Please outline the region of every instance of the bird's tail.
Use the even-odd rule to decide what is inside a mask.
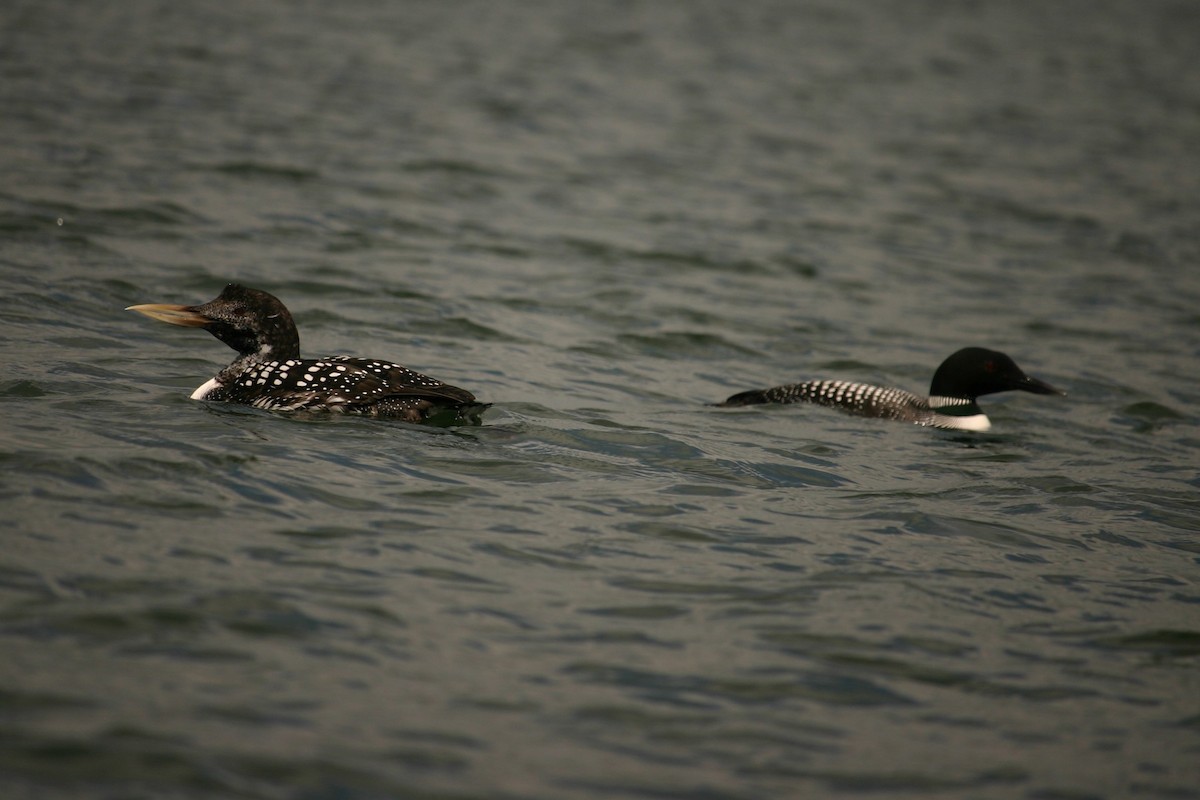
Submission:
[[[749,405],[762,404],[770,402],[766,394],[767,390],[748,390],[732,395],[722,402],[711,404],[717,407],[736,407]]]

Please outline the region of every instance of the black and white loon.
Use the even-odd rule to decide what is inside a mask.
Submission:
[[[738,393],[715,405],[726,407],[771,403],[811,403],[836,408],[852,415],[889,419],[945,429],[972,431],[988,431],[992,425],[975,400],[980,396],[1010,390],[1020,390],[1038,394],[1066,395],[1066,393],[1024,373],[1010,357],[998,351],[969,346],[956,352],[940,364],[932,379],[929,397],[922,397],[904,390],[839,380],[818,380]]]
[[[289,310],[273,294],[230,283],[216,299],[200,305],[143,304],[126,308],[173,325],[203,328],[239,353],[232,363],[192,393],[191,399],[234,403],[275,411],[327,411],[414,422],[431,419],[478,424],[480,413],[489,406],[477,402],[473,394],[391,362],[343,356],[314,359],[301,359],[298,333]]]

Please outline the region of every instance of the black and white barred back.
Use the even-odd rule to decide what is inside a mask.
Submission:
[[[966,431],[987,431],[992,424],[975,400],[980,396],[1005,391],[1016,390],[1039,394],[1066,394],[1042,381],[1027,375],[1005,353],[978,347],[965,347],[948,356],[934,373],[928,398],[904,390],[841,380],[818,380],[747,391],[733,395],[717,405],[727,407],[773,403],[777,404],[810,403],[834,408],[853,415],[903,421],[924,426]]]
[[[732,396],[719,405],[732,407],[768,403],[786,404],[795,403],[809,403],[836,408],[852,415],[890,419],[925,425],[932,425],[938,417],[926,399],[905,390],[862,383],[839,380],[816,380],[802,383],[778,386],[767,389],[746,391]]]

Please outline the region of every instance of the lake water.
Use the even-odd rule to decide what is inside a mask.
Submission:
[[[15,2],[0,8],[0,786],[4,798],[450,798],[771,800],[785,797],[1200,798],[1200,68],[1200,5],[1184,2],[530,2]],[[306,356],[349,354],[400,361],[495,403],[479,428],[435,429],[358,419],[290,418],[188,399],[233,353],[202,331],[168,327],[122,310],[133,303],[207,301],[232,279],[276,293],[294,311]],[[707,408],[737,390],[832,376],[925,391],[935,365],[964,344],[995,347],[1070,396],[988,396],[991,434],[951,434],[807,407]]]

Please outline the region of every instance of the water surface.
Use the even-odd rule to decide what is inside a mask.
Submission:
[[[370,798],[1199,797],[1200,793],[1200,575],[1198,445],[1200,88],[1192,4],[582,3],[136,3],[84,9],[72,3],[8,3],[0,14],[0,503],[0,781],[6,797]],[[431,429],[366,420],[286,417],[188,400],[232,354],[214,338],[122,312],[131,303],[206,301],[231,279],[274,292],[294,311],[306,352],[395,359],[495,402],[480,428]],[[940,359],[964,344],[997,347],[1070,397],[986,397],[993,433],[961,436],[798,407],[716,410],[705,405],[738,390],[821,376],[924,389]]]

